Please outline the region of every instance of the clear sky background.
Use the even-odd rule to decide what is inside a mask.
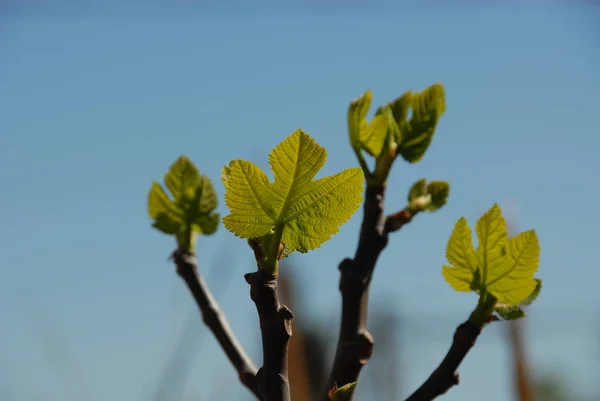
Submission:
[[[221,198],[225,190],[219,180],[220,168],[234,158],[246,158],[264,167],[269,150],[300,126],[327,148],[329,157],[322,175],[358,165],[347,141],[346,112],[349,101],[370,87],[377,105],[391,100],[409,89],[419,90],[441,81],[447,92],[447,109],[424,161],[413,166],[398,161],[389,182],[388,211],[404,207],[409,186],[420,177],[451,182],[449,205],[435,214],[421,215],[393,237],[378,266],[371,291],[374,307],[394,306],[410,321],[403,353],[405,394],[419,386],[446,351],[455,326],[467,317],[476,299],[472,295],[454,293],[441,277],[446,241],[456,220],[465,215],[471,224],[496,201],[517,216],[519,230],[536,228],[542,248],[540,271],[545,287],[527,322],[530,356],[538,372],[558,369],[578,392],[597,395],[600,358],[598,239],[600,193],[597,120],[600,99],[598,6],[470,2],[454,5],[402,5],[281,2],[278,6],[235,11],[189,2],[87,8],[37,2],[5,4],[0,22],[0,323],[0,399],[26,401],[147,400],[189,316],[197,313],[188,292],[166,260],[175,242],[151,229],[146,210],[147,190],[182,152],[189,156],[213,181]],[[243,344],[260,364],[258,321],[242,275],[252,269],[250,250],[222,227],[214,236],[201,239],[198,245],[201,267],[219,269],[208,274],[215,292]],[[362,213],[357,213],[331,241],[312,253],[293,257],[295,276],[302,284],[301,301],[317,321],[339,320],[338,261],[354,252]],[[444,397],[444,401],[510,401],[508,359],[501,325],[488,328],[461,368],[461,384]],[[196,358],[184,394],[207,398],[216,387],[228,401],[248,397],[211,336],[202,347],[189,350]],[[198,318],[195,331],[206,332]],[[361,399],[374,399],[363,389]],[[228,258],[215,260],[225,250]]]

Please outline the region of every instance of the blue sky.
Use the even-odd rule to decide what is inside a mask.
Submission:
[[[345,114],[349,101],[370,87],[376,104],[387,102],[409,89],[418,90],[438,81],[446,87],[447,109],[425,159],[416,166],[398,162],[389,181],[388,210],[392,212],[404,206],[408,188],[417,178],[443,179],[452,183],[449,204],[438,213],[421,216],[394,236],[379,263],[371,292],[374,306],[394,305],[420,329],[408,330],[409,349],[403,349],[406,393],[418,386],[445,353],[455,326],[467,317],[475,298],[453,292],[440,275],[446,242],[455,221],[463,215],[472,222],[496,201],[516,216],[519,230],[536,228],[542,247],[540,275],[545,287],[527,322],[531,360],[537,368],[561,370],[581,392],[597,392],[599,305],[597,260],[600,192],[593,171],[600,171],[596,111],[600,103],[598,30],[592,23],[600,17],[599,7],[543,5],[388,6],[369,9],[356,3],[346,10],[288,3],[271,10],[229,13],[183,3],[137,12],[135,7],[69,14],[64,10],[14,8],[0,22],[0,180],[3,184],[1,242],[0,294],[2,398],[20,400],[135,400],[147,398],[186,321],[196,311],[191,298],[166,259],[175,243],[151,229],[144,202],[152,179],[159,179],[174,159],[185,152],[214,182],[221,197],[220,168],[234,158],[246,158],[264,167],[269,150],[300,126],[329,150],[323,176],[357,164],[347,141]],[[222,227],[213,237],[201,239],[198,245],[200,264],[220,270],[208,274],[217,296],[244,345],[260,364],[256,315],[242,274],[252,269],[251,252]],[[332,240],[310,254],[293,257],[295,278],[302,281],[302,301],[316,320],[338,322],[339,303],[337,263],[354,252],[361,216],[358,212]],[[509,400],[508,360],[501,327],[490,327],[461,368],[461,385],[444,397],[445,401],[489,401]],[[220,350],[209,336],[202,345],[184,394],[207,397],[218,387],[231,400],[246,396]],[[65,337],[72,357],[63,363],[66,353],[51,336]],[[214,260],[223,250],[229,251],[225,263]],[[58,354],[51,364],[45,356]],[[196,331],[206,331],[198,320]]]

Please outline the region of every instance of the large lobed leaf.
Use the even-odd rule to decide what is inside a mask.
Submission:
[[[282,240],[290,253],[295,250],[302,252],[317,248],[339,230],[340,226],[345,223],[358,208],[362,199],[363,175],[360,168],[350,168],[332,176],[314,180],[315,176],[325,163],[327,156],[326,150],[315,142],[308,134],[301,130],[297,130],[271,151],[269,158],[269,164],[274,176],[274,182],[270,183],[264,172],[251,162],[243,160],[234,160],[222,170],[222,180],[226,188],[225,201],[231,213],[222,219],[227,229],[236,235],[245,238],[259,238],[274,232],[278,229],[283,229]]]
[[[538,268],[540,247],[535,231],[530,229],[508,240],[506,223],[499,207],[495,205],[479,219],[476,225],[476,231],[479,243],[477,249],[473,249],[471,232],[464,217],[458,220],[448,242],[446,254],[450,266],[443,266],[442,271],[447,282],[457,291],[476,291],[481,294],[490,293],[498,300],[497,313],[511,319],[522,316],[518,305],[526,305],[533,302],[541,290],[541,281],[533,277]]]
[[[213,212],[218,204],[216,193],[209,179],[205,176],[200,174],[198,170],[186,156],[181,156],[171,165],[169,170],[164,177],[164,182],[171,195],[170,197],[165,190],[157,181],[153,181],[148,197],[148,213],[154,221],[153,227],[166,234],[176,235],[180,248],[190,251],[193,247],[193,233],[212,234],[216,231],[220,217],[218,213]]]

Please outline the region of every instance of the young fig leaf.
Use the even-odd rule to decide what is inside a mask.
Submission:
[[[532,304],[536,300],[540,293],[542,288],[542,280],[540,279],[534,279],[536,283],[536,285],[533,291],[526,299],[522,301],[521,305],[526,306],[528,306]]]
[[[449,184],[444,181],[431,181],[428,185],[425,179],[420,179],[414,183],[409,191],[408,200],[410,209],[414,211],[424,211],[433,212],[438,210],[446,204],[449,194]]]
[[[497,304],[495,310],[499,317],[505,320],[514,320],[527,316],[526,312],[522,310],[520,306],[514,306],[503,304]],[[542,280],[538,279],[534,279],[536,285],[532,293],[520,303],[521,306],[528,306],[532,304],[537,298],[541,290],[542,284]]]
[[[471,232],[464,217],[458,221],[448,243],[447,252],[447,258],[452,266],[443,266],[442,272],[446,280],[455,290],[468,292],[475,289],[482,296],[487,293],[493,295],[500,304],[517,307],[534,301],[541,289],[541,281],[533,277],[538,268],[540,247],[534,230],[526,231],[508,240],[506,223],[499,207],[495,205],[479,219],[476,225],[476,230],[479,243],[477,249],[473,250]],[[476,279],[479,285],[474,287]]]
[[[407,118],[409,109],[411,105],[412,95],[412,91],[409,90],[401,96],[390,103],[389,104],[393,114],[393,118],[400,127]]]
[[[516,306],[502,305],[498,305],[495,309],[495,313],[504,320],[517,320],[528,315],[520,308]]]
[[[431,196],[431,201],[425,210],[432,212],[438,210],[446,204],[449,195],[450,187],[448,183],[444,181],[431,181],[427,187],[427,191]]]
[[[181,156],[171,165],[169,170],[164,177],[165,184],[171,195],[171,198],[162,186],[155,180],[152,185],[148,195],[148,214],[154,220],[153,227],[162,232],[176,237],[180,250],[193,252],[195,234],[211,235],[216,231],[220,217],[218,213],[213,212],[218,203],[216,194],[210,180],[205,176],[200,174],[192,162],[185,156]]]
[[[361,132],[361,136],[360,138],[363,149],[370,155],[377,158],[382,153],[385,143],[388,130],[388,117],[382,114],[374,117],[371,122],[365,125]]]
[[[410,97],[410,102],[412,113],[411,117],[407,125],[401,122],[397,122],[402,132],[402,139],[398,144],[398,151],[407,162],[411,163],[415,163],[421,160],[429,146],[435,133],[435,130],[441,116],[445,111],[445,95],[443,86],[439,83],[431,86],[419,93],[412,93]],[[400,115],[400,112],[394,113]]]
[[[357,151],[363,149],[369,154],[374,157],[378,157],[382,152],[388,131],[388,121],[389,117],[386,113],[378,114],[368,123],[366,117],[371,105],[372,97],[371,91],[367,90],[366,92],[351,102],[348,112],[348,126],[350,141],[353,148]]]
[[[231,214],[224,217],[223,221],[227,229],[239,237],[250,239],[262,237],[272,233],[280,233],[282,241],[290,252],[297,250],[303,253],[319,247],[333,235],[338,232],[340,226],[345,223],[360,206],[364,179],[360,168],[347,169],[335,175],[314,180],[315,176],[325,163],[327,156],[326,150],[315,142],[309,135],[301,130],[297,130],[282,142],[270,153],[269,164],[274,176],[274,182],[270,182],[264,172],[253,163],[243,160],[233,160],[221,173],[226,190],[225,199]]]
[[[348,112],[348,127],[351,146],[357,150],[361,148],[361,132],[366,125],[366,117],[371,105],[372,98],[372,94],[370,90],[367,91],[351,102]]]
[[[423,178],[414,183],[409,190],[408,199],[409,204],[412,203],[419,197],[427,195],[427,185],[426,180],[427,179]]]
[[[474,284],[479,284],[477,281],[481,279],[478,273],[478,264],[476,255],[473,247],[471,230],[467,223],[466,218],[462,217],[457,222],[448,242],[446,252],[446,257],[451,266],[444,265],[442,269],[444,277],[451,287],[460,292],[469,292],[473,290]]]
[[[331,401],[345,401],[349,398],[353,391],[356,386],[357,382],[352,382],[338,388],[336,384],[329,392],[328,396]]]

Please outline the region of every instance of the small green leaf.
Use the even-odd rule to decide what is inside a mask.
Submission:
[[[367,153],[374,157],[379,157],[384,147],[388,130],[388,117],[385,115],[380,115],[375,117],[374,117],[372,121],[366,125],[364,127],[361,131],[360,141],[363,148]]]
[[[171,166],[164,178],[165,184],[173,198],[171,198],[159,183],[154,181],[148,196],[148,213],[154,221],[153,227],[166,234],[174,235],[181,250],[193,252],[195,233],[211,234],[216,231],[220,217],[218,213],[213,213],[218,201],[213,186],[208,178],[200,174],[192,162],[186,156],[181,156]]]
[[[223,221],[227,229],[239,237],[250,239],[260,238],[268,234],[280,233],[281,239],[291,252],[295,250],[302,252],[317,248],[338,231],[340,226],[345,223],[360,206],[364,179],[360,168],[347,169],[335,175],[314,180],[315,176],[324,164],[327,157],[326,150],[315,142],[309,135],[301,130],[297,130],[282,142],[270,153],[269,163],[275,179],[272,184],[267,177],[255,164],[242,160],[233,160],[222,173],[223,181],[226,189],[225,198],[230,214],[224,217]]]
[[[372,101],[372,94],[370,90],[367,91],[351,102],[348,112],[348,125],[350,142],[352,147],[356,149],[361,149],[361,133],[366,125],[366,117]]]
[[[368,89],[366,92],[351,102],[348,112],[348,126],[350,141],[353,148],[357,151],[363,149],[369,154],[374,157],[378,157],[382,152],[386,139],[388,131],[388,121],[389,117],[386,113],[377,115],[368,123],[366,118],[372,102],[372,93]]]
[[[427,195],[427,185],[426,180],[427,179],[423,178],[414,183],[409,190],[408,199],[409,204],[412,203],[419,197]]]
[[[329,399],[332,401],[345,401],[349,398],[356,386],[358,382],[352,382],[338,388],[336,385],[329,391]]]
[[[176,203],[182,202],[186,199],[189,200],[193,199],[200,179],[201,179],[197,168],[187,157],[181,156],[172,164],[169,170],[164,176],[164,180],[167,188],[173,196]]]
[[[152,226],[156,229],[166,234],[173,235],[177,233],[181,227],[180,223],[174,220],[167,214],[163,213],[159,213],[156,218]]]
[[[538,297],[541,291],[542,287],[542,280],[540,279],[533,279],[536,283],[535,289],[533,291],[528,297],[523,300],[521,304],[525,306],[528,306],[532,304]]]
[[[449,184],[444,181],[431,181],[428,185],[425,179],[420,179],[414,183],[409,192],[408,199],[410,209],[414,211],[424,211],[433,212],[438,210],[446,204],[449,194]]]
[[[409,90],[389,104],[391,108],[393,115],[394,119],[399,126],[406,121],[408,114],[410,108],[412,103],[412,91]]]
[[[410,120],[406,123],[397,120],[397,124],[402,132],[402,137],[400,142],[398,139],[398,151],[407,162],[411,163],[415,163],[421,160],[429,146],[435,133],[435,130],[441,116],[445,111],[445,95],[443,86],[440,84],[435,84],[419,93],[412,93],[402,100],[403,105],[410,99],[412,114]],[[403,106],[398,106],[399,111],[394,113],[400,117],[404,116],[401,111]]]
[[[444,277],[451,287],[460,292],[469,292],[473,290],[475,282],[479,280],[479,274],[476,275],[477,269],[477,258],[473,248],[471,231],[467,223],[467,219],[463,217],[457,221],[447,245],[446,254],[448,262],[452,265],[448,266],[444,265],[442,269]]]
[[[501,263],[497,264],[491,264],[488,268],[488,277],[486,284],[487,290],[496,296],[500,302],[512,305],[519,305],[532,295],[533,295],[538,284],[533,276],[538,269],[540,248],[535,230],[528,230],[510,239],[505,250],[505,256],[501,258]]]
[[[500,304],[496,306],[495,311],[499,317],[505,320],[516,320],[522,318],[526,316],[526,314],[523,310],[516,306],[513,306]]]
[[[215,233],[218,227],[220,220],[220,213],[212,213],[210,214],[202,214],[198,215],[196,219],[192,222],[194,231],[206,235],[210,235]]]
[[[508,235],[505,220],[498,205],[494,203],[493,207],[480,217],[476,225],[476,231],[479,244],[477,249],[478,265],[480,266],[482,275],[482,281],[485,286],[488,282],[488,272],[496,270],[504,261],[501,254],[505,246]]]
[[[503,307],[517,307],[530,304],[535,300],[541,290],[542,281],[533,277],[538,268],[540,247],[534,230],[526,231],[508,240],[505,220],[498,205],[495,205],[477,221],[476,229],[479,245],[474,252],[471,242],[471,233],[464,217],[458,221],[448,243],[446,255],[452,266],[443,266],[443,274],[447,282],[458,291],[475,291],[482,297],[492,296]],[[499,314],[508,312],[501,310]]]
[[[449,195],[450,187],[448,183],[444,181],[431,181],[427,187],[427,191],[431,196],[431,201],[425,210],[432,212],[438,210],[446,204]]]

